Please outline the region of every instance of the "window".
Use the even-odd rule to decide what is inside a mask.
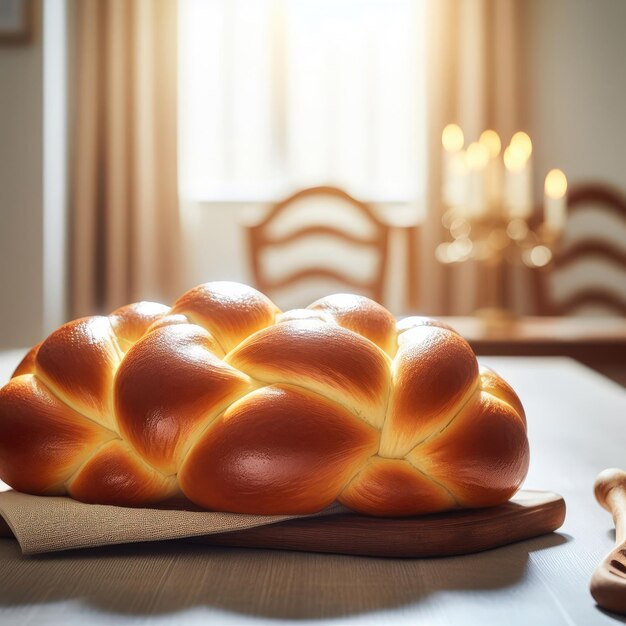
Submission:
[[[180,0],[180,176],[182,197],[187,200],[272,200],[293,189],[316,184],[335,184],[368,201],[404,201],[416,199],[423,188],[424,133],[422,0]]]

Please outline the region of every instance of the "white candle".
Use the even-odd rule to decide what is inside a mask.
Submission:
[[[487,200],[490,212],[494,212],[498,210],[502,201],[502,164],[500,159],[498,158],[501,150],[501,142],[497,133],[492,130],[485,130],[480,137],[479,142],[486,147],[489,152],[489,160],[486,171]]]
[[[467,203],[468,213],[470,217],[477,218],[483,217],[486,213],[488,209],[487,180],[487,168],[489,161],[489,152],[485,145],[478,142],[474,142],[467,148],[466,159],[468,171],[467,190]]]
[[[563,172],[557,169],[550,170],[546,177],[544,187],[544,217],[546,228],[555,233],[559,233],[564,229],[566,220],[566,202],[567,180]]]
[[[465,210],[467,202],[468,170],[467,164],[466,151],[462,150],[452,154],[451,166],[452,178],[449,192],[450,196],[449,205],[455,208],[457,213],[461,213]]]
[[[528,219],[532,213],[532,163],[531,159],[532,145],[530,138],[525,133],[519,132],[514,135],[509,146],[504,153],[504,162],[506,170],[505,190],[506,194],[506,202],[510,219]]]
[[[464,161],[464,154],[462,150],[464,143],[464,138],[462,129],[457,124],[449,124],[444,129],[442,135],[442,144],[444,148],[443,161],[442,192],[444,203],[450,206],[457,206],[459,202],[463,203],[463,173],[459,161]]]

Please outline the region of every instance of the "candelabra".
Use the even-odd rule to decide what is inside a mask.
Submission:
[[[487,288],[488,307],[477,311],[492,320],[504,320],[513,316],[507,305],[504,286],[506,266],[523,264],[531,268],[538,268],[549,265],[565,224],[567,179],[561,170],[550,170],[545,179],[544,220],[536,227],[532,194],[532,142],[526,133],[516,133],[500,159],[501,141],[494,131],[489,130],[482,133],[478,142],[471,143],[465,151],[463,131],[457,125],[449,125],[443,130],[442,141],[444,149],[443,197],[446,209],[442,219],[443,226],[449,231],[452,240],[440,243],[436,250],[437,259],[444,264],[462,263],[472,259],[481,264],[481,280]]]

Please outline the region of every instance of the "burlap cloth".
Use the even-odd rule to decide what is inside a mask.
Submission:
[[[310,515],[252,515],[188,510],[192,505],[179,501],[172,501],[159,508],[132,508],[86,504],[64,497],[39,497],[12,491],[0,492],[0,513],[7,526],[0,524],[0,536],[15,536],[24,555],[117,544],[177,539],[222,533],[271,524],[299,517],[310,517],[328,515],[345,512],[346,508],[336,503],[320,512]]]

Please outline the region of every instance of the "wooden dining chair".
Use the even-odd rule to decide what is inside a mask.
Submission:
[[[568,194],[568,217],[583,209],[593,207],[594,211],[604,211],[617,217],[624,234],[624,246],[618,246],[607,239],[595,234],[579,237],[572,241],[568,240],[557,249],[550,264],[545,267],[533,271],[533,278],[537,313],[541,315],[569,315],[586,306],[598,306],[615,314],[626,316],[626,199],[620,192],[605,184],[592,183],[575,186]],[[564,270],[569,270],[577,264],[591,259],[599,260],[607,267],[612,266],[620,272],[624,279],[610,287],[602,286],[594,281],[576,281],[580,283],[565,298],[557,299],[554,294],[552,284]]]
[[[341,189],[329,186],[319,186],[300,190],[272,206],[264,217],[255,223],[244,224],[247,233],[252,274],[256,287],[271,297],[278,291],[290,290],[299,283],[313,279],[339,282],[351,291],[365,295],[379,302],[383,300],[388,257],[389,226],[380,220],[369,205],[356,199]],[[303,266],[298,252],[306,242],[321,239],[336,242],[340,250],[345,248],[366,250],[373,255],[372,272],[367,278],[355,278],[350,268],[342,267],[340,254],[320,254]],[[276,252],[289,247],[299,261],[295,264],[293,257],[282,262],[277,261]],[[339,218],[339,212],[347,212],[343,219],[330,219],[317,209],[332,202],[333,218]],[[296,219],[287,228],[281,227],[296,210],[304,210],[307,219]],[[273,263],[267,259],[269,253],[273,255]],[[278,265],[280,270],[278,278],[275,271]]]

